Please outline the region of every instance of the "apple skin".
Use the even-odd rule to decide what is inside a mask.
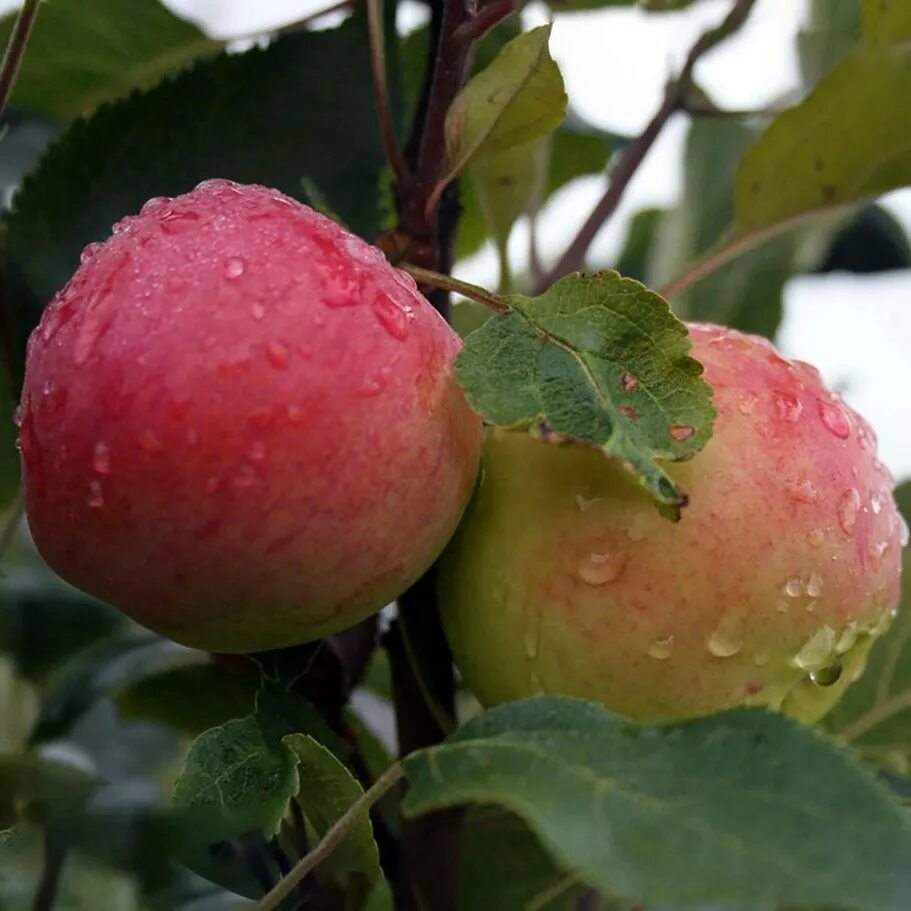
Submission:
[[[860,674],[873,639],[889,625],[899,596],[900,552],[908,534],[892,498],[893,479],[875,456],[875,439],[869,425],[825,389],[815,368],[781,358],[766,340],[713,326],[691,324],[692,356],[703,362],[718,414],[713,439],[691,460],[666,466],[690,500],[678,524],[662,518],[647,495],[623,469],[583,443],[543,443],[526,433],[492,430],[486,439],[479,489],[440,564],[439,588],[444,626],[464,680],[486,706],[544,692],[595,699],[624,716],[649,721],[682,719],[745,704],[768,705],[809,721],[821,717]]]
[[[47,563],[70,583],[120,608],[143,625],[182,643],[216,652],[244,652],[288,646],[334,633],[377,611],[423,573],[448,541],[470,496],[477,470],[483,427],[467,404],[450,366],[461,342],[406,275],[390,266],[379,251],[309,208],[267,188],[213,180],[175,199],[155,199],[115,226],[112,238],[85,249],[80,268],[48,307],[30,340],[19,420],[27,515],[34,540]]]

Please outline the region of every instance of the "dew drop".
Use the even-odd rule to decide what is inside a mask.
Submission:
[[[110,473],[110,450],[107,444],[100,440],[94,447],[92,464],[95,472],[99,474],[105,475]]]
[[[799,477],[791,477],[785,480],[784,484],[786,492],[791,499],[797,502],[808,504],[812,504],[816,502],[818,498],[818,492],[816,487],[810,479]]]
[[[172,210],[164,215],[160,220],[161,229],[166,233],[170,235],[178,235],[193,227],[199,220],[198,214],[190,210]]]
[[[298,405],[291,404],[287,406],[286,413],[290,422],[294,424],[299,424],[304,421],[306,414],[305,409]]]
[[[289,350],[287,346],[279,341],[273,341],[268,344],[266,348],[266,358],[269,364],[276,369],[283,370],[287,368]]]
[[[140,215],[152,215],[158,212],[164,207],[171,202],[171,198],[160,196],[151,198],[144,203],[140,210]]]
[[[899,527],[898,529],[899,545],[902,549],[908,546],[909,540],[909,528],[907,523],[902,516],[898,516]]]
[[[839,523],[843,531],[848,535],[852,534],[856,524],[857,514],[860,507],[861,500],[859,492],[854,488],[848,488],[841,496],[838,502],[837,508],[837,512]]]
[[[740,397],[737,404],[738,411],[745,416],[751,415],[754,411],[759,398],[757,394],[753,392],[747,392]]]
[[[808,580],[806,586],[806,594],[812,598],[818,598],[821,594],[823,585],[822,580],[818,573],[812,572]]]
[[[781,392],[775,392],[773,397],[779,417],[783,420],[791,423],[795,423],[799,420],[803,410],[803,406],[799,398],[792,394]]]
[[[874,493],[871,497],[870,505],[873,513],[877,515],[881,513],[883,506],[883,498],[879,493]]]
[[[813,529],[808,534],[807,538],[808,542],[812,547],[817,548],[823,544],[825,540],[825,532],[820,529]]]
[[[257,477],[255,470],[252,466],[246,464],[241,466],[237,473],[234,477],[232,482],[234,487],[238,489],[247,489],[251,487],[256,483]]]
[[[800,598],[804,593],[805,589],[804,585],[804,581],[800,576],[795,576],[788,579],[784,586],[784,591],[787,596],[791,598]]]
[[[706,643],[708,651],[713,655],[720,658],[732,657],[740,651],[743,643],[733,624],[728,621],[722,620],[718,627],[714,630]]]
[[[89,493],[86,500],[87,507],[94,509],[101,509],[104,505],[104,499],[101,486],[101,482],[97,480],[93,480],[89,482]]]
[[[189,446],[193,447],[197,445],[199,441],[199,433],[193,428],[188,429],[185,437],[186,441]]]
[[[673,425],[670,429],[670,433],[673,438],[678,441],[684,441],[694,436],[695,430],[692,426],[686,425]]]
[[[579,565],[578,572],[579,578],[588,585],[599,586],[615,581],[622,573],[628,561],[628,556],[624,554],[616,554],[609,552],[593,552]]]
[[[80,255],[80,263],[84,264],[88,262],[99,252],[103,245],[100,243],[90,243],[83,248]]]
[[[768,664],[770,657],[768,653],[763,652],[759,652],[754,655],[753,662],[756,667],[762,667]]]
[[[258,302],[254,302],[251,306],[251,315],[256,321],[262,320],[265,316],[266,310],[262,303]]]
[[[872,567],[877,571],[881,568],[885,555],[889,548],[889,541],[881,541],[877,543],[871,542],[868,552]]]
[[[53,381],[47,380],[42,389],[42,395],[39,406],[44,413],[51,415],[58,413],[65,406],[67,399],[67,391],[65,387],[58,386]]]
[[[669,658],[672,652],[675,640],[673,634],[665,637],[654,640],[649,646],[647,652],[650,657],[659,660],[665,660]]]
[[[240,257],[234,256],[225,260],[223,267],[223,275],[229,280],[233,281],[242,277],[246,270],[246,262]]]
[[[833,628],[825,626],[811,635],[794,657],[793,661],[794,665],[802,670],[810,671],[822,669],[829,664],[836,651],[836,634]]]
[[[575,496],[575,501],[580,512],[585,513],[603,498],[600,497],[587,497],[581,493],[577,493]]]
[[[810,672],[810,679],[816,685],[822,687],[832,686],[841,678],[843,667],[841,659],[838,656],[832,663],[823,668],[816,670]]]
[[[627,392],[632,392],[637,388],[639,380],[634,375],[627,371],[624,371],[620,377],[620,384],[622,389]]]
[[[374,299],[372,307],[374,314],[387,333],[397,340],[402,341],[407,337],[409,320],[413,319],[413,313],[410,308],[405,309],[400,306],[390,297],[380,291]]]
[[[839,404],[818,399],[818,407],[820,418],[825,427],[836,437],[843,440],[849,438],[851,431],[851,425],[847,415],[844,410]]]
[[[138,441],[141,448],[146,452],[153,455],[160,455],[164,450],[164,446],[155,434],[150,429],[145,429],[139,436]]]
[[[789,608],[787,602],[783,601],[779,601],[776,605],[776,612],[781,613],[786,613]]]
[[[167,279],[166,286],[167,290],[172,293],[177,294],[184,291],[187,287],[188,283],[181,277],[177,275],[172,275]]]
[[[630,406],[620,406],[618,410],[621,415],[630,419],[639,419],[640,415],[638,411],[634,408]]]
[[[261,441],[256,441],[250,446],[249,455],[250,459],[254,461],[263,461],[266,455],[266,449],[265,444]]]

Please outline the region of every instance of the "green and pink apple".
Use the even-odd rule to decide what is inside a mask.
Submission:
[[[481,422],[466,404],[451,368],[460,341],[405,274],[386,263],[380,252],[318,213],[271,189],[210,180],[180,198],[150,200],[138,216],[123,219],[106,242],[88,247],[73,278],[51,303],[30,340],[19,421],[27,516],[36,544],[51,567],[76,586],[119,607],[142,624],[183,643],[215,651],[250,651],[285,646],[321,637],[352,625],[398,595],[431,564],[453,532],[474,484],[481,440]]]
[[[457,662],[470,688],[488,705],[545,692],[592,698],[623,715],[642,720],[680,719],[743,704],[765,704],[806,719],[819,718],[861,672],[871,643],[889,624],[898,599],[901,553],[907,531],[893,503],[891,475],[876,458],[876,442],[869,425],[824,387],[815,368],[781,358],[767,341],[709,325],[690,325],[694,357],[703,362],[718,414],[713,438],[694,459],[666,467],[690,500],[678,524],[662,518],[645,492],[626,471],[583,443],[542,443],[526,433],[492,430],[485,441],[480,487],[440,567],[440,592],[444,622]]]

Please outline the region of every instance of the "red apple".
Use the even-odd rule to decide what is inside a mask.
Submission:
[[[112,238],[85,249],[79,270],[50,304],[30,341],[20,415],[20,437],[28,521],[37,546],[51,567],[76,586],[117,606],[142,624],[182,643],[216,651],[251,651],[285,646],[325,636],[357,622],[399,594],[429,566],[453,532],[476,478],[481,422],[468,407],[451,369],[460,341],[405,274],[389,265],[378,251],[329,219],[273,190],[213,180],[176,199],[155,199],[115,226]]]
[[[713,439],[693,460],[666,467],[691,500],[678,524],[666,521],[626,471],[586,445],[541,443],[525,433],[492,431],[487,438],[479,490],[441,564],[440,589],[444,620],[454,654],[468,684],[486,705],[547,691],[597,699],[616,712],[641,720],[674,719],[704,714],[741,704],[766,704],[807,719],[817,718],[833,705],[845,687],[860,674],[872,640],[888,626],[899,595],[900,551],[907,533],[892,498],[892,478],[876,457],[874,435],[866,423],[823,385],[815,368],[781,358],[767,341],[710,325],[691,325],[693,355],[704,364],[718,413]]]

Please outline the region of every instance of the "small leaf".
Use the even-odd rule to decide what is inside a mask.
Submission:
[[[463,170],[470,160],[480,155],[491,155],[525,145],[550,133],[563,119],[566,108],[566,96],[560,71],[547,50],[550,26],[542,26],[520,35],[506,45],[491,65],[471,79],[452,104],[446,115],[447,182]]]
[[[322,838],[331,827],[363,793],[360,784],[333,754],[312,737],[301,734],[291,734],[283,739],[298,761],[299,788],[297,798],[318,838]],[[374,840],[369,815],[364,813],[354,824],[320,869],[336,874],[361,874],[371,882],[382,880],[377,846]]]
[[[254,830],[269,838],[277,832],[290,800],[297,792],[298,784],[295,758],[284,746],[272,751],[266,742],[254,717],[247,716],[206,731],[194,741],[174,788],[172,801],[175,808],[184,811],[198,821],[198,841],[210,844]]]
[[[710,437],[714,411],[710,403],[711,389],[701,377],[702,365],[688,356],[690,346],[685,327],[672,315],[663,299],[637,282],[608,271],[567,276],[536,299],[513,295],[503,298],[513,310],[494,317],[468,337],[455,365],[470,404],[489,423],[507,429],[525,428],[593,443],[633,471],[660,504],[680,507],[686,500],[658,462],[663,459],[682,460],[694,456]]]
[[[660,208],[649,208],[637,212],[629,222],[623,247],[614,267],[621,275],[642,282],[646,281],[649,260],[654,256],[653,250],[660,226],[668,211]]]
[[[825,209],[859,201],[911,183],[911,118],[895,115],[895,99],[911,97],[911,46],[904,44],[853,52],[829,72],[803,102],[778,116],[744,156],[737,175],[734,192],[735,236],[742,236],[778,230],[793,219]]]
[[[906,0],[861,0],[861,16],[864,43],[872,48],[911,40],[911,7]]]
[[[767,907],[832,905],[866,911],[905,911],[911,882],[911,822],[885,789],[848,755],[798,723],[764,710],[742,709],[682,724],[647,728],[611,715],[597,704],[559,697],[542,697],[499,707],[469,722],[444,744],[415,754],[405,761],[410,784],[403,808],[411,816],[467,802],[505,807],[526,821],[559,865],[596,889],[651,905],[683,906],[725,904]]]
[[[176,16],[156,0],[44,0],[35,24],[12,97],[15,105],[64,121],[89,112],[101,104],[138,88],[149,88],[165,75],[197,57],[218,52],[222,44],[205,36],[198,27]],[[9,14],[0,21],[0,46],[6,46],[16,14]]]

